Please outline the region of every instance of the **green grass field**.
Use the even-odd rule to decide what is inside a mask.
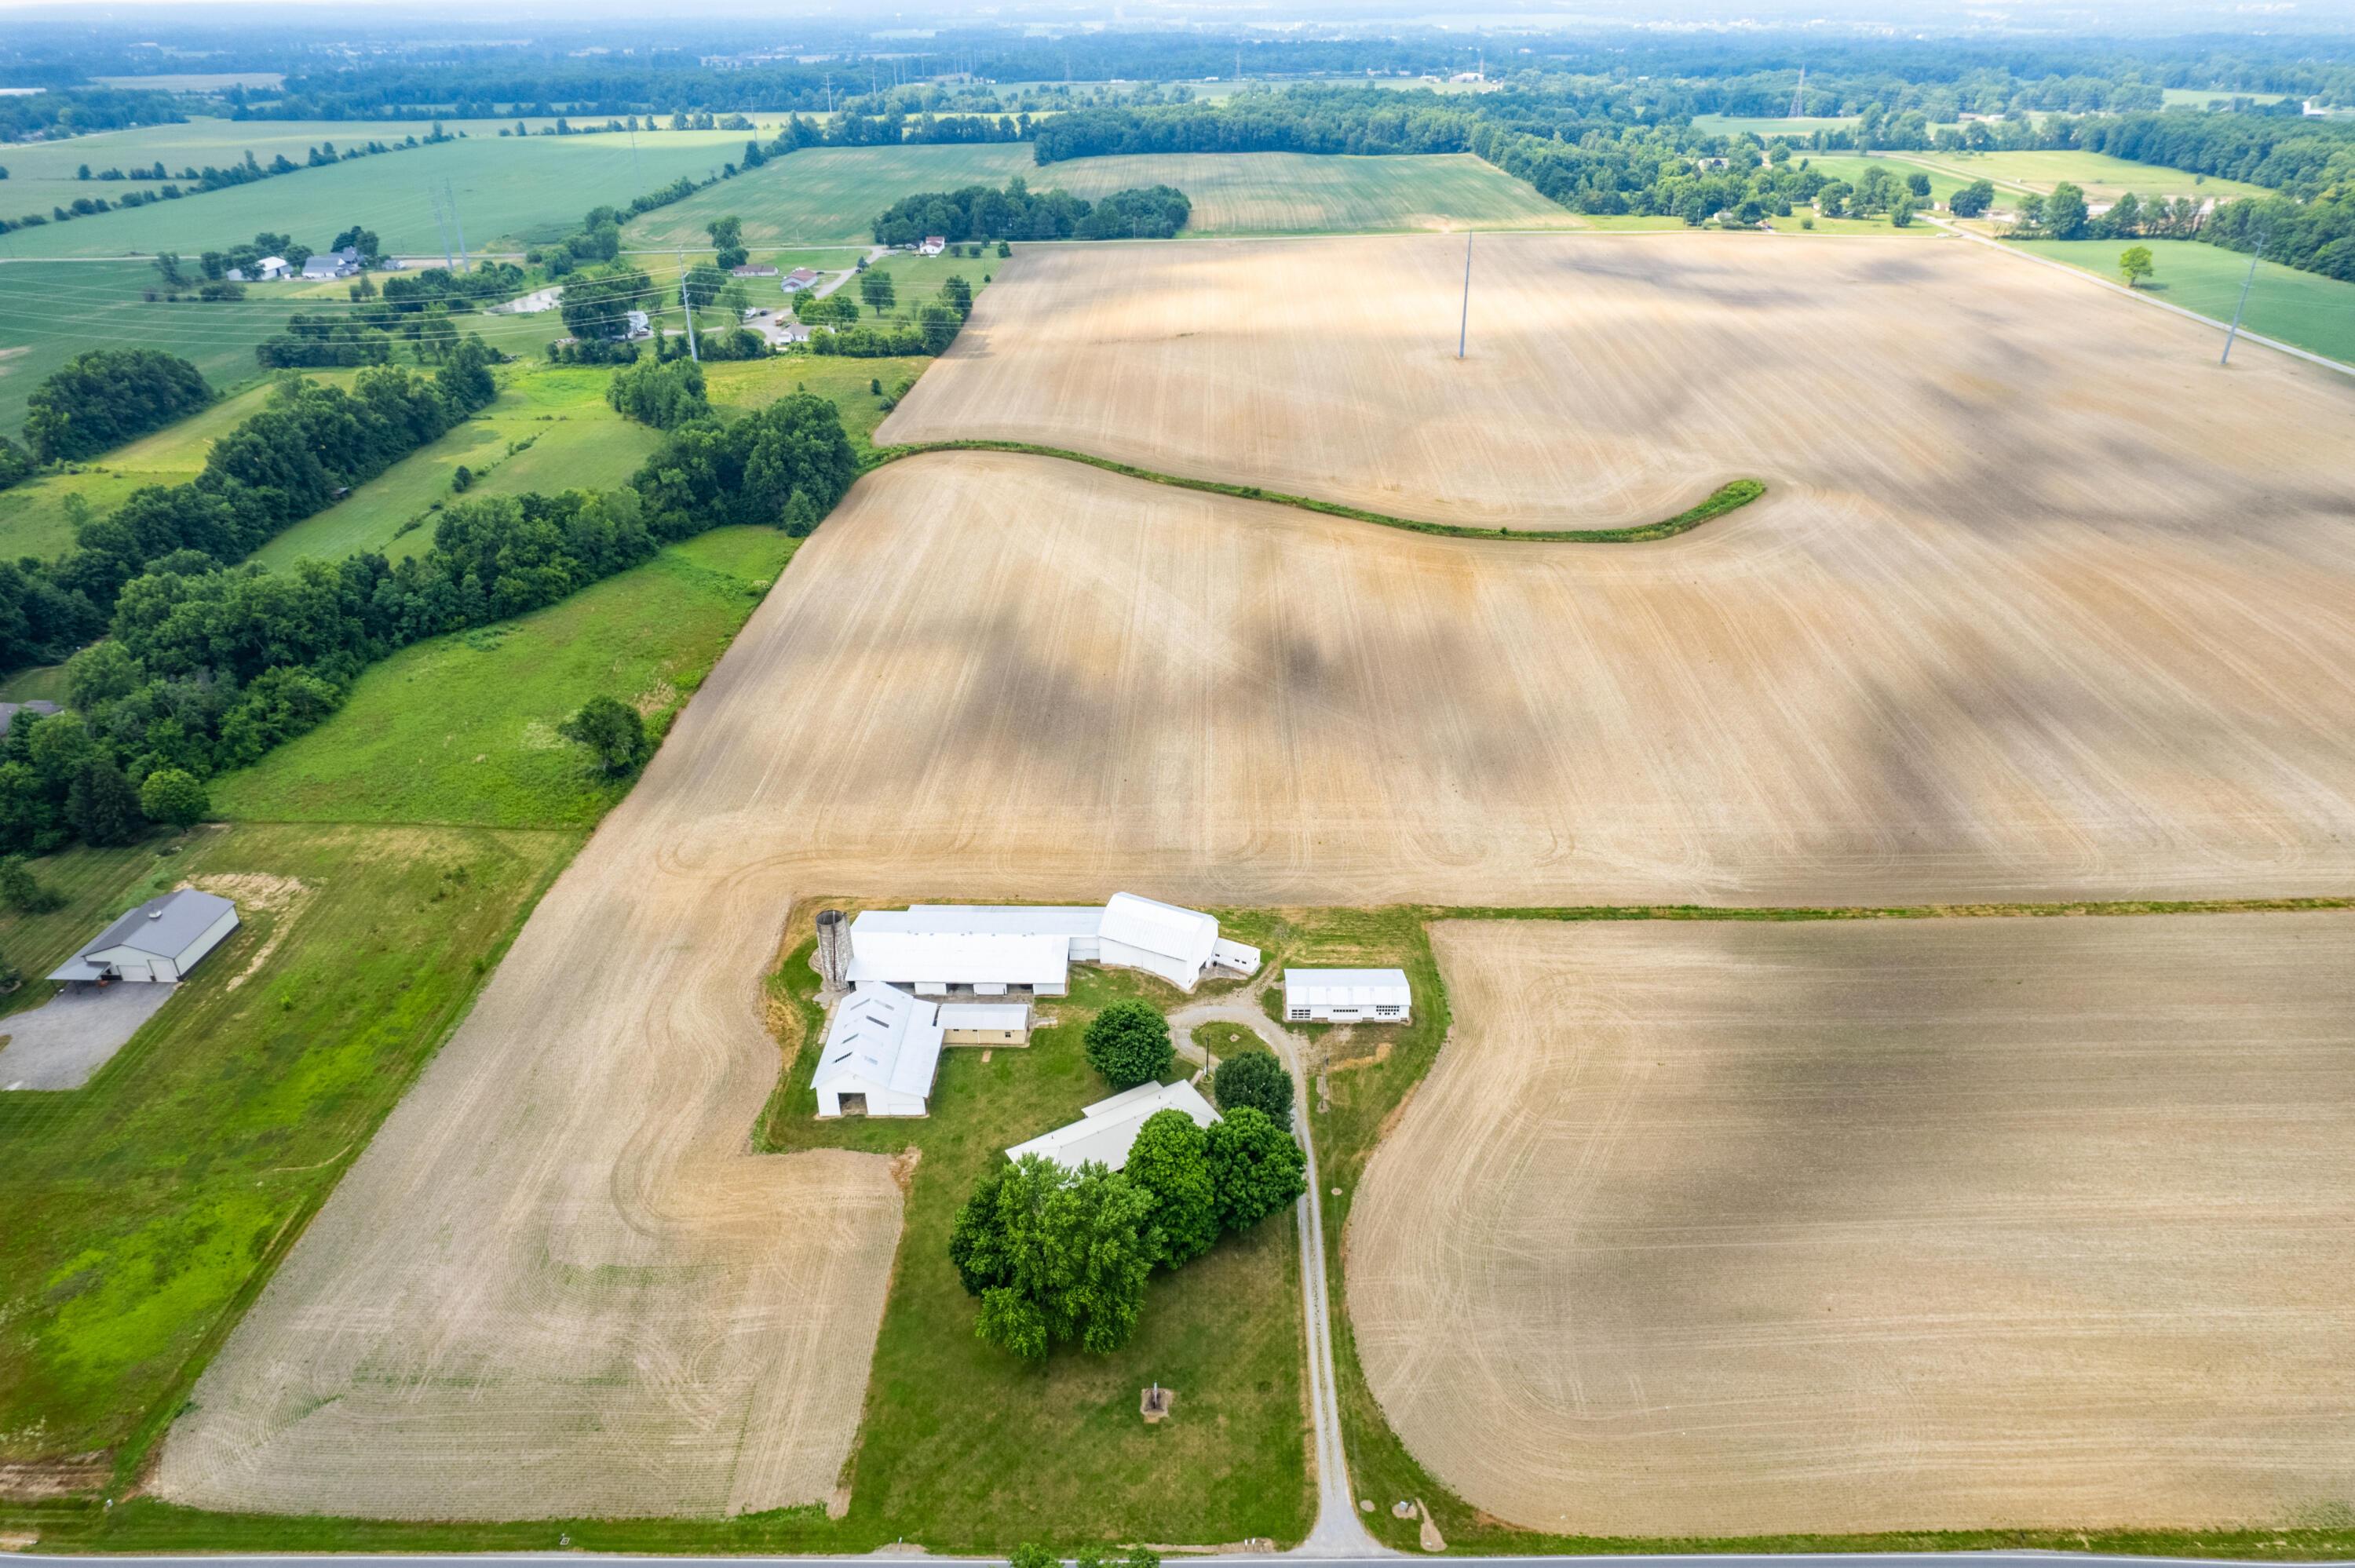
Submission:
[[[432,216],[432,198],[448,183],[468,247],[478,253],[561,236],[595,205],[622,203],[686,175],[701,179],[740,156],[747,133],[710,132],[640,134],[635,154],[622,134],[512,139],[488,135],[374,156],[167,202],[22,230],[0,238],[0,255],[58,257],[147,256],[165,249],[188,254],[250,240],[258,230],[282,232],[321,248],[343,227],[359,223],[375,230],[389,252],[409,255],[440,255],[445,245]],[[0,207],[12,193],[0,185]]]
[[[855,1540],[906,1536],[943,1549],[1001,1552],[1028,1539],[1068,1550],[1103,1542],[1201,1542],[1299,1539],[1309,1525],[1296,1227],[1282,1213],[1150,1285],[1140,1329],[1129,1347],[1105,1357],[1068,1349],[1032,1367],[975,1339],[975,1308],[947,1261],[946,1236],[957,1206],[1007,1145],[1075,1118],[1082,1106],[1112,1091],[1083,1058],[1082,1031],[1098,1008],[1139,994],[1167,1009],[1186,1000],[1146,976],[1088,966],[1073,969],[1071,997],[1050,1004],[1055,1026],[1035,1032],[1027,1049],[944,1050],[927,1118],[817,1122],[811,1084],[818,1052],[803,1048],[764,1120],[763,1149],[850,1147],[881,1153],[922,1150],[910,1181],[903,1237],[873,1363],[844,1531]],[[771,984],[792,997],[801,1032],[816,1028],[805,941]],[[1138,1417],[1139,1395],[1156,1380],[1179,1394],[1172,1420],[1148,1427]]]
[[[1908,175],[1920,172],[1928,177],[1932,197],[1943,207],[1955,191],[1972,183],[1972,177],[1958,176],[1943,169],[1914,164],[1891,157],[1870,157],[1855,154],[1804,154],[1796,155],[1792,161],[1795,167],[1804,161],[1806,166],[1828,176],[1855,184],[1873,166],[1882,167],[1902,183]]]
[[[138,487],[186,483],[201,471],[214,442],[261,409],[273,388],[269,382],[260,382],[242,392],[221,399],[195,416],[91,460],[0,492],[0,557],[13,560],[27,555],[53,558],[71,544],[69,498],[78,496],[92,516],[104,516]],[[311,379],[346,385],[357,372],[328,370],[304,373]]]
[[[262,378],[253,355],[255,344],[282,329],[287,312],[227,304],[146,302],[140,293],[158,280],[147,262],[0,262],[0,435],[20,436],[27,400],[38,384],[78,354],[92,348],[153,347],[187,357],[219,390],[233,391]],[[8,247],[23,235],[0,236],[0,258],[10,254]]]
[[[2355,365],[2355,284],[2261,260],[2243,323],[2247,329],[2350,365]],[[2247,255],[2190,240],[2147,240],[2158,270],[2143,290],[2153,297],[2221,322],[2231,321],[2250,263]],[[2117,260],[2127,241],[2013,241],[2023,251],[2053,259],[2118,282]]]
[[[1021,143],[990,144],[804,149],[767,163],[763,167],[634,219],[624,230],[624,246],[656,249],[709,247],[708,223],[730,213],[742,217],[745,244],[755,250],[813,244],[868,242],[873,216],[903,196],[978,184],[1001,187],[1012,175],[1038,175],[1029,146]]]
[[[1705,133],[1726,136],[1754,134],[1769,139],[1781,136],[1802,142],[1816,132],[1848,129],[1859,123],[1861,116],[1806,117],[1759,117],[1707,114],[1692,116],[1693,126]]]
[[[846,430],[863,457],[871,448],[871,435],[887,413],[879,397],[869,390],[870,382],[879,381],[887,394],[901,381],[920,376],[932,361],[924,355],[858,359],[832,356],[794,355],[714,365],[707,368],[707,397],[723,415],[759,408],[795,390],[805,390],[834,402],[841,413]]]
[[[2019,194],[2023,189],[2047,193],[2063,180],[2081,185],[2090,202],[2105,203],[2130,190],[2146,201],[2155,196],[2188,196],[2220,199],[2266,194],[2262,187],[2219,177],[2200,175],[2168,166],[2134,162],[2103,154],[2072,151],[2031,151],[1976,153],[1892,153],[1881,155],[1892,162],[1915,164],[1933,172],[1934,187],[1939,173],[1966,184],[1984,177],[1995,183],[1999,193]]]
[[[359,551],[379,550],[395,558],[421,552],[432,543],[432,509],[461,499],[452,486],[456,467],[465,465],[477,476],[466,497],[611,488],[624,482],[658,444],[662,433],[620,417],[604,399],[612,371],[603,366],[559,366],[528,360],[497,369],[502,392],[489,408],[397,463],[335,505],[292,526],[250,557],[280,570],[305,555],[333,561]]]
[[[553,607],[495,626],[420,642],[364,672],[343,709],[326,724],[211,786],[215,812],[230,820],[449,823],[505,827],[587,826],[622,798],[629,784],[597,778],[556,727],[591,696],[609,694],[637,706],[658,733],[698,686],[792,556],[794,542],[771,528],[723,528],[666,548],[653,562],[588,588]]]
[[[112,1448],[124,1475],[159,1434],[198,1370],[414,1075],[456,1022],[525,913],[581,841],[579,833],[351,828],[231,827],[115,851],[79,850],[36,863],[37,874],[69,898],[54,915],[0,919],[0,947],[32,974],[59,963],[115,912],[188,877],[230,878],[245,923],[84,1089],[0,1096],[0,1308],[11,1329],[0,1340],[0,1457],[49,1457]]]

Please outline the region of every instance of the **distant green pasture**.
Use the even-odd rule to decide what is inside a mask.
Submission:
[[[2244,323],[2247,329],[2350,365],[2355,365],[2355,284],[2262,261],[2250,292]],[[2230,322],[2250,266],[2247,255],[2193,240],[2144,240],[2154,255],[2157,273],[2142,291],[2159,300],[2218,321]],[[2117,260],[2127,241],[2017,241],[2019,248],[2119,281]]]

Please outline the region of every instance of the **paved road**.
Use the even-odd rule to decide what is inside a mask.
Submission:
[[[1455,1563],[1513,1563],[1518,1568],[1546,1568],[1550,1563],[1582,1568],[1640,1568],[1647,1563],[1671,1563],[1677,1568],[1920,1568],[1927,1563],[1947,1568],[2053,1568],[2053,1563],[2162,1563],[2176,1568],[2190,1563],[2225,1568],[2247,1568],[2247,1564],[2194,1556],[2090,1556],[2078,1552],[1860,1552],[1850,1555],[1824,1551],[1789,1556],[1674,1556],[1663,1553],[1640,1556],[1458,1556]],[[759,1563],[780,1563],[795,1568],[875,1568],[879,1561],[929,1561],[932,1563],[1003,1563],[1003,1556],[925,1556],[882,1552],[869,1556],[592,1556],[599,1568],[751,1568]],[[351,1568],[354,1556],[56,1556],[59,1563],[107,1563],[112,1568],[196,1563],[220,1568]],[[581,1563],[587,1552],[483,1552],[477,1559],[508,1563]],[[401,1556],[368,1554],[369,1568],[447,1568],[451,1556]],[[1200,1560],[1225,1568],[1246,1568],[1253,1563],[1297,1563],[1304,1551],[1272,1556],[1209,1556]],[[1398,1556],[1339,1556],[1321,1560],[1336,1568],[1400,1568]],[[41,1553],[11,1553],[8,1560],[40,1559]],[[2355,1563],[2330,1563],[2324,1568],[2355,1568]]]

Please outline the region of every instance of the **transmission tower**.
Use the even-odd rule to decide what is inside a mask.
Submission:
[[[1796,119],[1803,117],[1804,108],[1804,88],[1806,69],[1804,64],[1800,69],[1787,117]]]
[[[449,231],[440,194],[429,187],[429,202],[445,255],[445,270],[455,270],[455,260],[452,253]]]
[[[443,189],[443,196],[449,210],[451,224],[456,235],[458,249],[458,267],[461,271],[470,270],[471,264],[466,250],[463,231],[463,223],[459,215],[453,194],[445,180]]]
[[[679,253],[680,281],[680,296],[685,315],[691,358],[699,365],[699,349],[696,334],[694,309],[688,286],[687,270],[682,249]]]

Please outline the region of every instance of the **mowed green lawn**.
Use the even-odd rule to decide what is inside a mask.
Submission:
[[[658,249],[709,247],[708,224],[730,213],[742,217],[744,240],[750,248],[868,241],[874,216],[903,196],[980,185],[1001,186],[1014,175],[1026,175],[1041,185],[1028,143],[803,149],[634,220],[624,230],[624,246]]]
[[[140,295],[158,280],[147,262],[0,262],[0,434],[19,437],[30,395],[40,383],[75,355],[92,348],[155,347],[186,357],[220,390],[232,390],[261,379],[253,347],[283,328],[287,312],[222,304],[147,302]],[[27,234],[0,236],[0,258],[15,253],[9,248]]]
[[[258,183],[19,231],[5,237],[6,254],[44,257],[149,255],[167,249],[187,254],[250,240],[259,231],[282,232],[321,249],[342,228],[357,223],[374,230],[390,253],[422,256],[442,254],[444,243],[431,204],[447,184],[468,249],[482,251],[559,238],[595,205],[622,204],[685,175],[701,180],[741,156],[746,132],[641,133],[635,154],[623,134],[514,139],[485,135],[295,172]]]
[[[2194,240],[2105,241],[2013,241],[2024,251],[2053,259],[2118,281],[2117,260],[2129,242],[2147,245],[2154,256],[2157,273],[2142,291],[2166,302],[2222,322],[2231,321],[2249,269],[2249,256]],[[2250,291],[2243,323],[2247,329],[2349,365],[2355,365],[2355,284],[2261,260]]]
[[[454,823],[505,827],[590,826],[626,792],[628,782],[605,779],[589,768],[582,750],[559,737],[557,726],[592,695],[610,695],[637,707],[658,733],[698,686],[789,560],[795,543],[772,528],[719,529],[665,549],[655,559],[528,616],[411,646],[364,672],[344,707],[326,724],[211,786],[215,812],[231,820]]]
[[[84,1088],[0,1095],[0,1458],[53,1458],[113,1448],[118,1476],[127,1476],[174,1412],[201,1366],[413,1077],[454,1025],[533,902],[581,842],[579,832],[237,826],[117,850],[77,850],[36,863],[36,874],[69,899],[54,915],[0,917],[0,948],[29,974],[44,973],[132,904],[194,876],[237,898],[244,923]]]
[[[793,355],[714,365],[706,368],[707,397],[724,418],[762,408],[794,391],[805,390],[835,402],[855,448],[863,453],[869,450],[873,431],[889,411],[869,386],[879,382],[886,396],[902,382],[917,378],[932,361],[929,356],[853,358],[836,356]]]
[[[804,1047],[765,1118],[760,1147],[775,1150],[845,1147],[888,1154],[922,1150],[909,1179],[905,1227],[874,1359],[843,1531],[852,1541],[905,1534],[937,1549],[1001,1553],[1028,1540],[1068,1551],[1103,1542],[1220,1542],[1299,1540],[1310,1523],[1298,1250],[1293,1215],[1282,1212],[1178,1270],[1154,1277],[1133,1342],[1111,1356],[1062,1349],[1033,1366],[974,1338],[975,1309],[947,1258],[948,1227],[976,1178],[1002,1162],[1005,1147],[1077,1118],[1082,1106],[1113,1092],[1084,1059],[1084,1024],[1106,1002],[1140,994],[1167,1010],[1187,999],[1135,971],[1075,967],[1070,997],[1042,1008],[1056,1020],[1022,1048],[943,1050],[927,1118],[816,1121],[811,1080],[819,1053]],[[804,1033],[815,1028],[805,941],[771,983],[789,993]],[[1150,1427],[1139,1416],[1140,1396],[1156,1381],[1178,1393],[1172,1419]]]
[[[1080,159],[1037,170],[1033,185],[1059,187],[1092,200],[1119,189],[1167,184],[1184,191],[1194,204],[1187,234],[1200,236],[1344,233],[1455,228],[1582,228],[1582,218],[1540,196],[1533,187],[1468,154],[1385,156],[1327,156],[1282,153],[1162,154]]]
[[[333,561],[361,551],[380,551],[396,559],[431,547],[434,511],[463,497],[453,487],[456,468],[465,465],[476,478],[463,498],[611,488],[624,482],[661,441],[660,432],[622,418],[605,399],[612,371],[603,366],[561,366],[526,361],[498,368],[501,394],[488,408],[400,461],[333,506],[293,525],[255,552],[251,558],[280,570],[306,556]]]
[[[72,543],[69,498],[78,497],[92,516],[105,516],[134,490],[150,485],[174,485],[189,482],[201,471],[214,443],[261,409],[274,387],[263,381],[218,402],[190,418],[84,462],[0,492],[0,558],[14,560],[27,555],[53,558]],[[305,371],[306,378],[348,386],[354,370]]]

